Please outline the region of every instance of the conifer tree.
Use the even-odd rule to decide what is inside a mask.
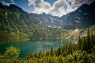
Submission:
[[[45,56],[49,56],[49,51],[46,51]]]
[[[89,53],[93,52],[91,51],[92,45],[92,40],[91,42],[90,32],[88,28],[87,35],[87,47],[86,45],[87,49],[87,52]]]
[[[80,36],[79,35],[78,44],[78,49],[81,49],[82,43]]]
[[[82,44],[82,49],[80,50],[87,51],[87,43],[85,37],[83,37]]]
[[[61,50],[59,49],[61,49],[59,45],[59,48],[57,50],[57,54],[58,56],[61,55]]]
[[[34,55],[35,59],[36,58],[38,57],[38,53],[36,52]]]
[[[70,42],[68,46],[68,54],[72,54],[72,42]]]
[[[29,53],[27,57],[27,59],[33,58],[33,57],[32,53]]]
[[[94,36],[92,32],[91,33],[91,40],[93,47],[95,45],[94,38]]]
[[[54,51],[53,47],[51,47],[50,54],[52,57],[54,55]]]

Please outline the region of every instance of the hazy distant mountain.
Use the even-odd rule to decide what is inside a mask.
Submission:
[[[64,23],[63,24],[63,20],[56,16],[51,16],[53,15],[42,13],[44,14],[38,14],[40,15],[34,14],[32,14],[30,15],[38,19],[39,21],[40,19],[40,23],[44,24],[46,26],[55,28],[62,27]]]

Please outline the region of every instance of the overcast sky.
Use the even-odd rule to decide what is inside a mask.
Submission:
[[[54,16],[59,16],[60,17],[67,14],[68,13],[74,11],[80,6],[83,4],[88,4],[88,5],[94,1],[95,0],[0,0],[0,2],[4,4],[4,5],[8,5],[9,7],[10,4],[14,4],[20,7],[24,10],[30,13],[42,14],[43,13],[50,14]]]

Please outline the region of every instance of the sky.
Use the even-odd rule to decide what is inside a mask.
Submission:
[[[43,14],[41,13],[51,14],[51,15],[60,17],[69,13],[70,12],[74,11],[83,4],[88,4],[88,5],[94,1],[95,0],[0,0],[1,3],[5,5],[9,5],[8,6],[11,4],[14,4],[20,7],[25,11],[29,13],[30,13]]]

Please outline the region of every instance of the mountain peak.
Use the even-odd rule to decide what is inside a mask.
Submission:
[[[15,12],[15,11],[19,11],[19,12],[23,11],[22,8],[19,7],[14,4],[10,4],[9,9]]]
[[[3,4],[1,2],[0,4],[0,8],[4,8]]]
[[[91,26],[95,24],[95,7],[94,9],[95,5],[95,0],[90,4],[88,5],[89,4],[84,4],[80,6],[77,10],[71,13],[70,13],[65,22],[66,22],[66,26],[63,28],[68,29],[82,28],[86,28]]]

